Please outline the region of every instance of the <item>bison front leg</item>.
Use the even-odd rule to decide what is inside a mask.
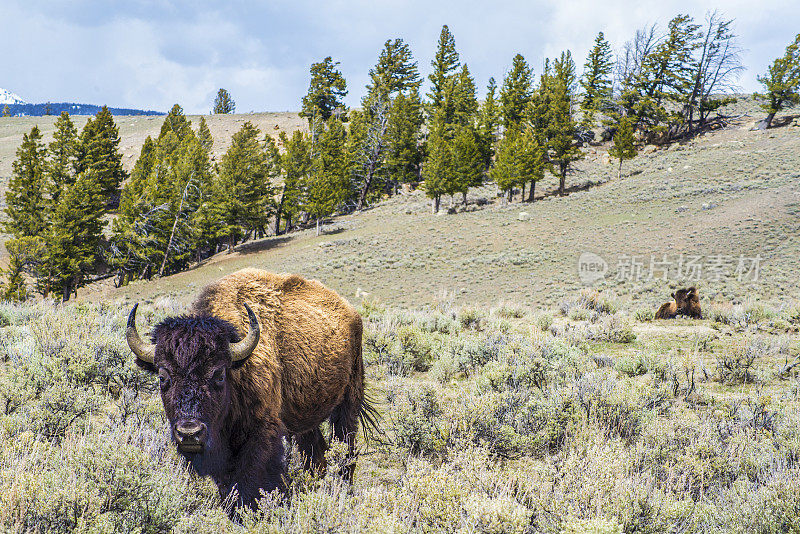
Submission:
[[[276,489],[282,492],[286,492],[287,482],[286,450],[284,445],[283,434],[277,434],[255,436],[248,440],[234,459],[234,469],[229,483],[219,487],[221,496],[223,500],[229,497],[234,490],[238,493],[238,499],[234,501],[236,506],[243,506],[253,509],[257,509],[257,499],[261,497],[261,492],[268,493]]]
[[[319,427],[295,436],[299,453],[303,458],[303,465],[305,470],[314,470],[320,474],[324,474],[326,467],[325,453],[327,449],[327,444]]]

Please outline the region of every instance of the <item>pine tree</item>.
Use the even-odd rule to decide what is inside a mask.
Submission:
[[[453,168],[453,185],[449,194],[461,193],[463,197],[463,204],[467,206],[467,194],[470,187],[479,187],[483,182],[484,160],[480,148],[478,134],[472,126],[459,127],[451,145]]]
[[[489,79],[486,96],[480,109],[478,122],[479,126],[480,146],[485,168],[490,168],[494,152],[494,148],[497,142],[498,134],[498,128],[500,120],[500,113],[495,96],[497,87],[493,77]]]
[[[453,191],[452,184],[453,170],[452,152],[449,146],[450,139],[446,135],[444,123],[440,120],[435,121],[428,139],[428,157],[424,165],[422,174],[425,182],[424,187],[427,196],[433,200],[432,209],[434,214],[438,213],[442,194],[447,194]]]
[[[473,135],[462,133],[459,145],[461,149],[461,162],[456,161],[455,139],[464,128],[473,133],[479,108],[474,81],[467,65],[461,65],[454,39],[447,26],[443,26],[438,43],[437,52],[432,62],[433,72],[428,76],[431,83],[429,114],[430,132],[427,144],[429,155],[423,169],[426,193],[433,201],[433,212],[438,213],[442,194],[463,193],[466,203],[466,193],[471,184],[479,182],[481,178],[474,176],[471,169],[473,149],[477,150],[481,161],[483,156],[479,144]],[[460,175],[457,163],[461,165]]]
[[[198,127],[197,136],[202,146],[209,154],[213,146],[213,138],[204,117],[200,117],[200,122]]]
[[[637,155],[637,150],[635,144],[635,139],[631,122],[628,118],[623,118],[619,123],[617,130],[614,136],[614,145],[609,151],[609,156],[619,159],[618,178],[621,178],[623,160],[631,159]]]
[[[77,130],[68,113],[64,110],[55,123],[54,141],[49,144],[49,158],[47,165],[48,185],[52,202],[57,203],[61,192],[73,184],[76,176],[77,159],[79,148]]]
[[[543,71],[540,77],[539,84],[533,92],[530,104],[527,111],[527,120],[546,144],[549,122],[549,113],[551,97],[550,89],[553,83],[552,79],[553,75],[549,60],[546,57]]]
[[[167,114],[162,124],[158,138],[161,142],[170,131],[174,134],[178,142],[184,141],[189,136],[194,134],[191,127],[191,122],[187,119],[181,106],[176,103]]]
[[[395,184],[419,181],[421,163],[423,156],[419,142],[423,123],[422,105],[420,99],[418,89],[414,88],[407,96],[401,92],[394,98],[387,128],[387,140],[386,171]]]
[[[370,69],[369,74],[371,83],[367,87],[367,95],[379,93],[385,97],[393,97],[419,86],[421,82],[416,61],[414,60],[409,46],[401,39],[390,40],[386,41],[374,68]]]
[[[488,173],[493,181],[494,180],[501,192],[507,193],[509,202],[513,201],[513,196],[514,188],[523,184],[519,163],[520,145],[519,138],[520,134],[518,130],[514,128],[506,129],[504,136],[498,143],[496,159],[493,166]]]
[[[479,106],[477,98],[475,84],[470,72],[466,63],[462,67],[458,75],[454,80],[455,84],[453,87],[454,92],[453,97],[453,122],[461,127],[473,126],[475,121]]]
[[[508,200],[512,202],[514,188],[519,187],[524,190],[525,185],[530,181],[529,195],[527,201],[533,202],[535,195],[535,186],[544,176],[546,154],[533,129],[529,127],[522,131],[512,128],[506,131],[504,137],[500,142],[498,146],[497,158],[493,167],[490,171],[490,175],[497,184],[499,189],[508,194]],[[523,195],[522,201],[526,201]]]
[[[685,123],[684,110],[692,108],[693,91],[695,84],[696,60],[693,53],[701,46],[702,33],[700,31],[700,25],[694,23],[693,19],[687,15],[679,15],[671,20],[668,27],[668,37],[663,46],[655,52],[657,57],[666,57],[667,68],[664,74],[664,85],[666,89],[666,100],[672,102],[680,106],[680,111],[669,113],[670,126],[674,129]]]
[[[81,173],[91,173],[101,186],[106,203],[106,207],[112,209],[117,207],[119,203],[119,187],[127,176],[121,162],[122,156],[119,150],[120,139],[118,129],[108,108],[104,106],[93,118],[89,120],[81,132],[78,159],[77,171]]]
[[[536,184],[544,178],[544,174],[547,167],[547,152],[540,135],[532,127],[526,127],[523,131],[519,139],[521,155],[519,159],[520,171],[524,189],[524,184],[530,182],[529,194],[527,201],[534,202],[535,198],[535,190]]]
[[[24,134],[22,143],[16,153],[16,159],[12,165],[12,175],[6,194],[6,211],[7,219],[4,225],[6,232],[18,238],[28,236],[39,236],[43,234],[47,227],[46,217],[48,209],[48,201],[46,197],[47,186],[45,173],[46,163],[46,151],[42,142],[42,137],[38,127],[34,126],[29,134]]]
[[[217,251],[222,226],[222,222],[218,216],[214,206],[216,199],[214,195],[218,178],[217,169],[212,169],[210,160],[211,156],[210,151],[214,141],[202,116],[195,137],[197,142],[191,141],[185,142],[190,154],[190,159],[200,172],[194,170],[196,180],[189,180],[189,187],[195,187],[195,194],[190,196],[189,217],[188,226],[191,232],[191,240],[195,258],[198,262]],[[270,148],[271,156],[277,157],[277,147],[272,143]]]
[[[28,253],[29,249],[28,244],[32,241],[37,245],[34,254],[38,257],[42,255],[43,241],[40,237],[33,238],[27,237],[28,238],[11,239],[6,241],[5,245],[9,255],[9,263],[8,268],[2,270],[7,280],[0,287],[0,299],[8,301],[19,302],[25,301],[29,296],[28,287],[24,275],[27,264],[27,260],[31,257]]]
[[[147,185],[147,181],[156,163],[156,144],[149,135],[145,140],[142,146],[139,157],[136,162],[132,171],[130,178],[123,189],[121,194],[120,207],[119,211],[122,216],[131,218],[134,217],[135,207]]]
[[[345,111],[343,99],[347,94],[347,84],[342,74],[337,68],[340,63],[334,62],[329,55],[321,62],[313,63],[310,69],[311,79],[307,95],[302,98],[302,110],[299,116],[307,118],[312,127],[316,127],[313,123],[318,120],[325,122],[338,110]]]
[[[779,111],[792,106],[800,102],[800,34],[798,34],[793,42],[787,46],[784,56],[774,60],[766,75],[758,77],[758,81],[763,85],[766,90],[764,94],[757,94],[759,98],[767,101],[760,106],[769,114],[763,122],[764,128],[769,128],[775,116]]]
[[[402,39],[386,40],[375,67],[370,70],[370,83],[366,86],[367,92],[361,103],[362,111],[350,113],[351,122],[348,134],[348,152],[354,189],[359,192],[356,202],[356,209],[362,209],[366,202],[368,195],[378,191],[394,192],[395,186],[389,187],[389,182],[392,178],[386,166],[390,140],[388,136],[389,126],[396,108],[394,102],[400,98],[402,108],[408,95],[416,93],[421,82],[415,61],[407,44]],[[394,122],[403,121],[403,117],[395,117]]]
[[[305,195],[303,207],[308,214],[316,220],[317,226],[317,235],[319,235],[322,219],[333,214],[339,205],[347,198],[352,195],[348,170],[348,161],[346,147],[346,132],[341,119],[333,118],[322,133],[313,155],[311,172],[307,176],[305,182]]]
[[[513,59],[511,69],[504,79],[500,94],[501,109],[505,128],[521,128],[522,122],[532,96],[532,71],[522,55],[518,54]]]
[[[634,120],[634,127],[648,132],[652,135],[659,134],[669,137],[676,132],[676,128],[685,123],[684,108],[690,102],[695,80],[694,76],[696,61],[693,56],[694,52],[700,45],[701,34],[699,28],[688,15],[678,15],[669,22],[666,36],[655,44],[638,52],[642,56],[637,59],[639,65],[631,75],[631,80],[627,81],[618,104],[622,108],[620,112],[612,113],[612,121],[619,120],[620,116],[627,116]]]
[[[91,171],[80,173],[73,185],[64,191],[53,213],[51,226],[47,236],[47,263],[52,273],[50,290],[62,292],[62,301],[67,301],[73,291],[83,283],[86,273],[92,268],[97,256],[104,223],[102,219],[105,199],[103,183],[97,180]]]
[[[351,180],[354,188],[360,188],[362,165],[362,153],[367,143],[368,117],[372,112],[369,110],[361,110],[357,109],[348,111],[348,122],[346,144],[347,160],[349,164],[348,172],[351,176]]]
[[[431,83],[431,89],[428,95],[431,105],[434,110],[440,110],[443,108],[448,85],[460,66],[459,54],[456,50],[455,41],[447,25],[444,25],[441,31],[435,56],[431,63],[433,71],[428,77]]]
[[[562,84],[570,98],[570,103],[574,100],[577,87],[576,67],[572,57],[571,52],[568,50],[562,52],[559,58],[553,60],[553,75],[554,79]]]
[[[580,82],[584,92],[580,107],[583,113],[583,125],[590,129],[594,124],[594,115],[602,110],[605,103],[611,99],[612,83],[611,76],[614,64],[612,52],[610,44],[605,39],[602,30],[596,37],[594,45],[587,58],[584,68],[584,72]]]
[[[2,117],[9,117],[11,114],[10,109],[7,104],[5,104],[2,111]]]
[[[190,259],[193,250],[199,262],[201,246],[209,245],[218,234],[217,229],[221,226],[216,219],[210,205],[213,201],[213,177],[210,171],[209,153],[193,133],[181,142],[174,154],[175,162],[168,176],[171,184],[169,212],[172,224],[158,274],[163,277],[166,270],[174,271],[183,268]]]
[[[25,273],[33,274],[39,281],[42,272],[47,272],[41,268],[45,265],[46,247],[44,236],[27,236],[7,240],[5,245],[9,255],[9,267],[3,270],[7,280],[2,286],[2,293],[0,297],[5,300],[20,301],[26,300],[29,296],[28,284],[25,279]],[[40,290],[46,297],[47,295],[40,285]]]
[[[230,243],[229,252],[232,252],[239,236],[247,236],[257,233],[263,234],[268,220],[274,212],[272,180],[277,177],[279,170],[277,162],[273,159],[277,154],[259,142],[260,131],[248,121],[233,137],[231,145],[220,161],[215,207],[225,224],[222,233],[228,237]]]
[[[283,187],[276,213],[275,228],[275,235],[280,234],[280,226],[281,218],[285,218],[285,228],[287,232],[291,228],[293,219],[297,216],[301,208],[302,202],[303,187],[310,172],[312,163],[311,158],[311,142],[307,135],[300,131],[293,131],[292,137],[288,138],[285,132],[280,132],[280,140],[285,149],[281,157],[281,167],[283,174]]]
[[[553,75],[547,78],[548,82],[545,88],[549,105],[546,130],[547,148],[550,155],[550,161],[556,166],[559,179],[559,194],[564,196],[566,177],[571,170],[573,163],[583,157],[580,151],[574,143],[577,125],[574,119],[572,102],[575,88],[575,67],[569,52],[562,52],[561,57],[553,62]]]
[[[220,88],[215,99],[212,111],[213,114],[231,114],[235,112],[235,103],[230,94],[226,89]]]

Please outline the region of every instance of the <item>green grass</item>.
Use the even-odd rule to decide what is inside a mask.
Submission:
[[[531,309],[508,302],[499,308],[460,308],[444,302],[435,308],[409,310],[371,304],[361,310],[365,318],[364,355],[369,385],[379,401],[381,436],[362,448],[352,489],[331,471],[323,477],[304,474],[293,460],[291,497],[265,496],[257,513],[245,513],[240,527],[230,522],[211,482],[191,474],[168,441],[162,407],[151,376],[138,370],[124,342],[125,307],[85,304],[65,306],[0,304],[8,324],[0,329],[0,531],[286,532],[661,532],[682,529],[694,532],[785,532],[799,529],[800,383],[797,376],[777,377],[785,358],[798,352],[797,342],[784,331],[758,334],[709,321],[635,321],[625,305],[594,323],[576,321],[547,309]],[[713,362],[751,347],[753,381],[736,381]],[[181,311],[179,302],[164,299],[139,310],[143,333],[164,316]],[[611,320],[628,325],[637,336],[632,342],[612,343],[603,337]],[[344,460],[341,443],[329,452],[329,466]],[[719,332],[714,342],[696,343],[708,331]],[[611,366],[599,366],[594,356],[610,358]],[[576,295],[578,306],[593,302]]]

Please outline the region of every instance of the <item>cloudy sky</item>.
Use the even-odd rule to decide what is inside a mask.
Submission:
[[[800,31],[800,3],[796,0],[636,1],[556,0],[476,1],[448,2],[433,0],[332,0],[315,2],[303,0],[122,0],[49,0],[0,0],[0,87],[16,93],[28,102],[65,101],[162,110],[178,102],[190,113],[208,113],[218,88],[223,86],[233,94],[239,112],[296,110],[308,84],[310,64],[329,55],[340,62],[350,90],[348,105],[357,104],[368,75],[386,38],[402,37],[411,46],[423,75],[427,75],[442,24],[448,24],[456,39],[457,49],[483,89],[491,75],[501,80],[515,53],[523,53],[538,75],[544,57],[551,57],[566,49],[571,50],[580,68],[597,32],[602,30],[616,50],[631,37],[637,27],[656,22],[663,27],[674,14],[688,13],[700,21],[708,10],[718,9],[734,20],[747,69],[739,84],[748,92],[758,88],[756,78]]]

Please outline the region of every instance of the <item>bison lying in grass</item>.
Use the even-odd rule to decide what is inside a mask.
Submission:
[[[232,274],[206,287],[194,303],[189,315],[167,318],[154,328],[151,345],[140,338],[135,325],[136,305],[129,314],[127,340],[141,367],[159,376],[162,400],[177,448],[199,474],[212,476],[223,500],[236,490],[239,504],[253,508],[261,490],[285,489],[286,468],[284,437],[295,437],[308,467],[324,468],[324,455],[327,445],[319,426],[328,419],[334,436],[348,444],[352,458],[358,424],[374,424],[374,410],[365,400],[362,355],[362,320],[356,311],[337,294],[316,281],[308,281],[296,275],[278,275],[255,269],[245,269]],[[351,479],[355,463],[351,461],[344,476]]]
[[[655,314],[655,319],[669,319],[674,318],[678,315],[685,315],[694,318],[701,319],[702,315],[698,292],[694,286],[687,289],[681,289],[672,294],[675,301],[663,304]]]

